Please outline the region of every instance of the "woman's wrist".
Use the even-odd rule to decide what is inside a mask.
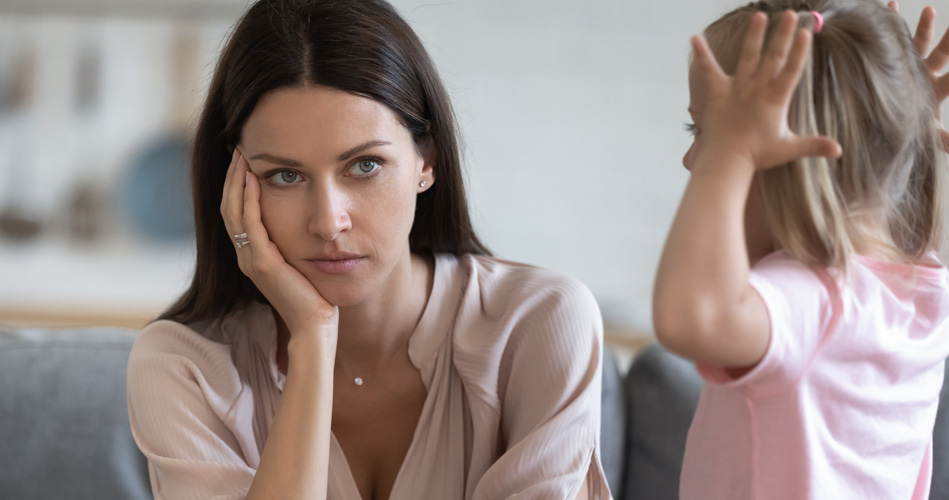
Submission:
[[[287,347],[290,366],[328,366],[331,372],[334,364],[337,344],[337,330],[336,325],[318,325],[291,332],[291,336]],[[300,359],[301,363],[294,363],[295,359]]]

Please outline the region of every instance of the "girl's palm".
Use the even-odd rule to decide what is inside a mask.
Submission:
[[[697,35],[692,40],[700,77],[707,88],[707,102],[702,127],[705,142],[718,154],[724,152],[743,156],[758,170],[774,167],[802,157],[829,156],[840,156],[840,145],[835,141],[825,137],[800,137],[790,130],[787,119],[791,98],[803,71],[811,47],[811,34],[804,30],[796,30],[797,15],[788,11],[783,14],[767,51],[761,53],[767,22],[765,14],[756,13],[752,18],[734,77],[727,74],[721,68],[703,37]]]

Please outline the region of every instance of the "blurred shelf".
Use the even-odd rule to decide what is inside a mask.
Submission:
[[[217,19],[234,20],[250,5],[251,0],[3,0],[0,4],[0,15],[55,16],[120,16],[150,18],[168,18],[198,20],[208,20]]]
[[[161,310],[120,311],[104,308],[100,309],[74,308],[50,308],[39,306],[16,308],[9,308],[0,306],[0,326],[16,328],[72,328],[109,326],[136,329],[141,329],[160,314]]]
[[[194,263],[193,243],[170,246],[147,245],[116,242],[94,246],[71,246],[63,242],[40,241],[26,245],[0,244],[0,324],[19,327],[28,326],[66,327],[99,325],[139,328],[154,318],[183,292],[189,283]]]

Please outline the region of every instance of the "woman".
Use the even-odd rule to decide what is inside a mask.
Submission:
[[[221,56],[197,133],[192,164],[197,238],[197,267],[191,287],[161,318],[144,329],[129,359],[129,411],[134,437],[147,458],[155,498],[279,498],[386,499],[609,498],[598,456],[600,372],[602,327],[596,303],[584,285],[540,269],[493,259],[474,233],[467,212],[452,112],[443,86],[416,35],[384,0],[261,0],[243,16]]]

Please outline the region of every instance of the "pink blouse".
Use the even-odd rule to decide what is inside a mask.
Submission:
[[[481,499],[525,498],[573,500],[587,478],[591,500],[611,498],[599,459],[602,322],[596,302],[583,284],[541,269],[479,256],[438,255],[431,297],[409,342],[409,357],[419,371],[428,393],[412,441],[391,492],[391,499]],[[128,405],[133,436],[147,459],[155,499],[241,499],[250,488],[286,378],[276,369],[276,326],[270,307],[255,303],[214,321],[187,326],[169,321],[156,321],[143,330],[130,355],[128,370]],[[331,440],[328,498],[334,500],[361,500],[339,442]]]

